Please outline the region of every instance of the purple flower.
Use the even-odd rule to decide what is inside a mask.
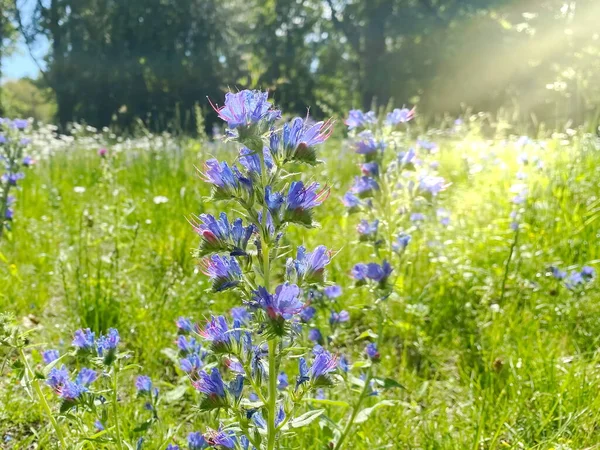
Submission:
[[[315,385],[322,384],[329,384],[330,382],[327,378],[328,374],[336,370],[338,363],[338,358],[327,351],[320,349],[316,355],[310,370],[310,375],[312,380]]]
[[[118,344],[120,340],[119,334],[117,330],[113,328],[109,328],[108,333],[99,337],[97,344],[97,351],[99,356],[104,356],[105,360],[110,359],[109,356],[114,354],[116,350]]]
[[[255,90],[244,90],[237,93],[226,93],[224,106],[217,108],[213,106],[219,117],[227,123],[230,129],[235,129],[239,127],[247,127],[258,124],[263,121],[269,124],[282,116],[280,111],[271,109],[271,104],[268,100],[268,93]]]
[[[297,249],[297,255],[295,260],[289,260],[288,265],[294,268],[298,280],[304,281],[308,283],[322,282],[324,278],[324,273],[325,267],[330,261],[329,253],[326,247],[322,245],[316,248],[313,252],[306,252],[305,246],[299,246]]]
[[[364,241],[375,240],[378,230],[379,220],[375,220],[371,223],[364,219],[359,222],[357,226],[357,231],[359,234],[359,240]]]
[[[211,215],[207,214],[201,214],[199,219],[203,222],[194,227],[196,232],[202,237],[201,253],[205,254],[222,251],[230,252],[231,256],[235,256],[246,255],[246,248],[249,240],[256,228],[252,224],[246,227],[243,226],[242,219],[237,219],[231,225],[225,213],[221,213],[218,219]]]
[[[588,280],[594,277],[595,275],[595,269],[592,267],[588,266],[584,266],[583,268],[582,266],[581,274],[584,279]]]
[[[59,394],[63,387],[70,379],[70,375],[68,371],[64,365],[60,368],[53,367],[48,374],[46,384],[52,388],[55,392],[55,393]]]
[[[94,423],[94,426],[97,432],[104,431],[105,428],[103,424],[100,420],[96,420]]]
[[[190,432],[187,439],[188,441],[189,450],[202,450],[208,447],[208,445],[202,434],[198,432]]]
[[[248,199],[253,194],[252,181],[248,178],[244,177],[236,167],[231,167],[225,162],[220,162],[215,159],[210,159],[205,162],[203,176],[205,181],[211,183],[214,187],[213,194],[216,199],[228,199],[232,197]]]
[[[74,401],[80,397],[84,392],[87,392],[87,388],[85,386],[69,381],[67,381],[62,387],[59,394],[60,397],[67,401]]]
[[[32,166],[35,162],[32,157],[29,156],[25,156],[23,159],[22,163],[24,167],[28,167]]]
[[[361,171],[364,176],[375,177],[379,176],[379,165],[375,162],[366,162],[368,163],[363,163],[361,166]]]
[[[412,238],[409,234],[402,233],[397,236],[396,240],[392,245],[394,251],[399,252],[400,252],[406,249]]]
[[[343,205],[351,211],[358,209],[361,205],[361,200],[355,195],[351,192],[347,192],[343,197],[342,200]]]
[[[106,157],[108,152],[109,151],[105,148],[101,148],[99,149],[98,150],[98,156],[100,156],[102,158]]]
[[[227,322],[224,316],[211,316],[211,320],[207,324],[204,330],[199,333],[203,338],[211,342],[212,346],[215,351],[223,351],[228,349],[231,343],[231,334]]]
[[[197,379],[199,371],[203,365],[202,361],[197,354],[192,354],[187,357],[181,360],[180,361],[180,365],[181,369],[193,379]]]
[[[552,266],[549,268],[551,272],[553,277],[558,280],[560,280],[564,279],[567,275],[565,271],[562,271],[556,267]]]
[[[350,316],[348,312],[349,311],[343,310],[338,313],[337,312],[332,310],[331,313],[329,321],[331,325],[347,322],[350,320]]]
[[[82,368],[75,379],[75,383],[81,386],[87,387],[97,379],[98,375],[95,370],[86,368]]]
[[[217,292],[232,288],[238,285],[242,278],[242,271],[235,258],[217,255],[213,255],[212,257],[202,260],[201,264],[203,268],[203,272],[211,278],[213,291]]]
[[[345,122],[345,123],[350,131],[356,128],[361,127],[366,124],[371,124],[376,123],[377,119],[375,113],[371,111],[364,113],[360,110],[350,110],[349,115]]]
[[[410,110],[406,108],[401,109],[397,108],[388,114],[386,118],[386,123],[391,126],[396,125],[400,123],[405,123],[413,119],[415,114],[415,108]]]
[[[290,122],[284,124],[281,139],[271,139],[271,151],[276,155],[281,155],[282,162],[295,161],[304,162],[313,165],[317,162],[314,146],[321,144],[327,140],[333,131],[333,125],[331,121],[314,123],[310,124],[308,119],[304,119],[297,117]]]
[[[350,363],[345,355],[341,355],[341,356],[339,359],[338,367],[344,372],[347,373],[349,370]]]
[[[150,393],[152,389],[152,384],[153,386],[151,379],[147,376],[139,376],[136,378],[135,385],[136,389],[139,394],[148,394]]]
[[[277,381],[278,382],[277,387],[279,390],[283,390],[287,388],[289,386],[289,382],[288,377],[286,373],[282,371],[283,372],[280,372],[278,376]]]
[[[304,322],[309,322],[314,316],[316,312],[315,308],[311,306],[307,306],[301,311],[300,316],[301,320]]]
[[[381,266],[376,263],[368,263],[367,277],[375,281],[380,282],[384,282],[389,276],[393,270],[391,266],[388,262],[384,260],[383,264]]]
[[[199,380],[192,382],[195,388],[206,395],[210,398],[225,398],[225,387],[220,372],[217,368],[213,368],[210,375],[206,371],[202,370],[199,374]]]
[[[59,359],[60,355],[58,351],[56,350],[47,350],[42,353],[42,357],[45,364],[49,364],[58,359]]]
[[[193,353],[197,353],[201,351],[201,347],[194,337],[187,338],[185,335],[179,335],[176,342],[179,349],[182,353],[186,354]]]
[[[331,299],[338,298],[342,295],[342,289],[341,287],[337,285],[332,285],[334,286],[328,286],[324,288],[324,293],[327,297]]]
[[[368,358],[374,361],[378,361],[380,358],[380,354],[375,343],[368,343],[365,349],[365,352]]]
[[[14,210],[10,208],[7,208],[5,214],[5,219],[9,221],[12,221],[14,217]]]
[[[230,310],[230,313],[233,319],[238,321],[242,324],[246,324],[249,322],[250,318],[249,312],[248,312],[247,308],[242,306],[243,307],[235,307]]]
[[[418,147],[429,151],[433,153],[438,151],[439,147],[437,144],[429,141],[423,140],[418,139],[416,142]]]
[[[23,179],[26,176],[21,172],[17,172],[19,173],[13,173],[3,174],[1,178],[2,182],[7,183],[11,186],[17,186],[19,180]]]
[[[195,326],[191,320],[187,318],[183,317],[179,317],[176,321],[176,325],[178,329],[178,333],[183,334],[191,333],[195,328]]]
[[[312,208],[321,205],[329,195],[329,190],[325,189],[318,191],[319,187],[319,183],[312,183],[306,187],[302,181],[296,181],[291,183],[286,199],[286,209],[284,215],[284,220],[309,226],[312,226]]]
[[[412,213],[410,216],[410,221],[415,222],[424,221],[425,219],[425,218],[424,214],[420,213]]]
[[[309,331],[308,335],[308,339],[313,342],[320,344],[323,344],[323,337],[319,329],[317,328],[313,328]]]
[[[252,305],[265,310],[268,316],[273,320],[278,320],[281,318],[285,320],[289,320],[295,315],[299,314],[302,310],[304,305],[300,298],[301,290],[297,285],[286,283],[277,286],[274,295],[270,294],[264,287],[259,287],[255,293]]]
[[[366,280],[368,271],[368,267],[366,264],[362,263],[357,263],[353,268],[351,272],[352,277],[357,281],[361,281]]]
[[[320,400],[324,400],[326,397],[324,389],[320,388],[316,390],[315,399]]]
[[[88,328],[84,329],[80,329],[75,332],[74,337],[72,344],[75,347],[80,350],[90,350],[94,348],[95,342],[95,333]]]
[[[299,360],[299,374],[297,378],[296,385],[296,389],[302,384],[309,381],[310,379],[309,373],[310,373],[307,363],[304,357],[300,357]]]
[[[445,180],[443,177],[426,175],[419,180],[419,188],[422,192],[426,192],[434,196],[438,194],[446,188]]]
[[[238,374],[235,379],[230,382],[228,386],[228,390],[237,402],[240,398],[243,390],[244,385],[244,381],[245,379],[243,375],[239,374]]]
[[[398,162],[403,166],[414,163],[416,158],[416,154],[415,149],[411,148],[406,152],[400,152],[398,155]]]
[[[374,136],[371,131],[363,131],[358,135],[359,139],[355,144],[355,153],[364,155],[371,156],[381,152],[385,149],[386,145],[384,141],[376,141]]]
[[[351,188],[350,192],[356,195],[361,198],[372,196],[375,191],[379,190],[379,185],[374,179],[369,177],[364,176],[362,177],[355,177],[355,181],[353,186]]]
[[[258,179],[262,173],[262,169],[261,158],[256,152],[251,150],[244,146],[240,151],[239,162],[247,171],[250,176]],[[274,167],[274,163],[271,151],[268,147],[263,147],[263,157],[267,170],[270,171]]]
[[[28,127],[29,125],[29,121],[24,119],[14,119],[10,125],[11,128],[19,129],[22,130]]]
[[[273,192],[271,186],[266,186],[265,191],[265,203],[271,215],[276,216],[278,215],[280,209],[284,202],[283,194],[279,192]]]
[[[218,430],[213,430],[209,429],[204,435],[204,438],[209,445],[214,447],[227,448],[231,449],[235,447],[235,439],[233,433],[224,431],[220,426]]]

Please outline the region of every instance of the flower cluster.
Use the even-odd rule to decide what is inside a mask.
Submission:
[[[6,229],[10,229],[10,225],[14,218],[14,204],[16,200],[14,196],[10,192],[14,189],[19,187],[20,182],[25,176],[21,168],[31,167],[34,163],[33,158],[26,153],[31,141],[22,133],[29,125],[28,120],[17,119],[13,120],[0,118],[0,164],[2,164],[4,169],[0,176],[0,239]]]

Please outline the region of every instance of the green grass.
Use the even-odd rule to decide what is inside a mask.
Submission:
[[[396,406],[377,409],[369,420],[357,426],[345,448],[494,449],[595,449],[600,439],[600,359],[599,352],[600,302],[596,280],[580,293],[570,292],[546,274],[548,265],[579,269],[584,264],[600,267],[600,154],[589,137],[579,133],[567,143],[551,139],[534,152],[543,158],[544,170],[528,165],[530,191],[524,221],[516,241],[510,227],[510,186],[515,182],[517,149],[500,141],[487,141],[474,134],[459,139],[440,137],[440,172],[453,184],[441,197],[441,204],[453,214],[448,229],[431,222],[415,233],[393,295],[389,300],[390,323],[381,350],[384,372],[403,386],[384,392],[381,397],[400,401]],[[177,151],[166,150],[158,139],[147,149],[134,149],[114,155],[111,170],[105,171],[95,149],[74,144],[69,151],[56,153],[29,171],[18,197],[14,232],[0,244],[0,310],[14,312],[25,327],[40,323],[32,338],[53,347],[63,338],[68,346],[72,331],[81,325],[99,329],[116,326],[133,357],[166,393],[185,383],[165,349],[174,348],[174,320],[182,314],[200,320],[211,312],[224,312],[239,301],[234,294],[213,294],[191,255],[199,240],[185,219],[204,211],[231,210],[231,206],[206,201],[208,190],[195,171],[211,154],[233,160],[234,150],[181,140]],[[340,302],[352,315],[351,325],[334,336],[336,342],[356,359],[362,347],[354,338],[377,324],[369,312],[370,299],[362,290],[354,289],[348,274],[354,263],[372,259],[367,248],[355,243],[356,216],[346,216],[340,199],[357,171],[357,158],[339,139],[329,143],[320,156],[327,162],[303,174],[306,178],[327,179],[333,194],[316,215],[321,227],[313,230],[293,229],[285,239],[312,247],[320,243],[339,251],[328,271],[328,278],[345,288]],[[0,382],[0,437],[13,436],[6,448],[28,448],[35,441],[40,448],[50,448],[51,428],[36,408],[31,408],[24,390],[12,383],[6,366]],[[194,415],[191,388],[181,397],[163,401],[160,424],[147,437],[148,448],[161,448],[160,436],[179,427],[178,438],[206,424],[204,416]],[[281,448],[327,448],[328,431],[315,422],[296,438],[285,438]],[[327,416],[336,422],[345,411],[328,405]],[[347,391],[332,390],[330,399],[347,399]],[[135,420],[140,411],[130,410],[125,420]],[[167,197],[167,203],[155,204],[156,195]]]

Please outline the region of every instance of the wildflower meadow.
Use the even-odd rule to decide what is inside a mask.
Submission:
[[[534,136],[500,115],[469,113],[427,121],[419,109],[400,105],[349,110],[345,116],[326,119],[290,116],[267,91],[231,90],[209,102],[219,120],[212,137],[158,134],[141,127],[129,136],[76,124],[66,136],[51,126],[19,118],[0,118],[0,449],[198,450],[203,449],[593,449],[600,443],[600,307],[597,276],[600,260],[600,138],[584,126],[553,130],[539,126]]]

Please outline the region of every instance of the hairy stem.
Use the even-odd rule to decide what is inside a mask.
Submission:
[[[118,385],[118,367],[116,364],[113,366],[112,389],[112,407],[114,418],[116,434],[117,444],[117,449],[122,450],[123,448],[123,442],[121,436],[119,419],[118,402],[118,395],[117,391]]]
[[[32,386],[39,400],[39,402],[47,415],[54,429],[62,449],[68,449],[61,429],[58,423],[52,413],[52,411],[39,384],[39,382],[31,368],[22,348],[19,349],[19,354],[25,366],[29,384]]]
[[[277,432],[276,423],[275,425],[276,417],[277,384],[276,352],[277,350],[277,340],[272,338],[269,342],[269,375],[268,420],[268,443],[267,450],[274,450],[275,440]]]

